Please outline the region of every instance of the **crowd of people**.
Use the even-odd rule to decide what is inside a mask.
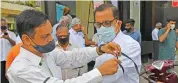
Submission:
[[[119,13],[118,9],[111,4],[103,4],[95,9],[94,13],[95,21],[94,26],[97,31],[92,40],[89,40],[88,35],[86,29],[82,24],[82,22],[78,16],[73,17],[69,15],[70,9],[66,7],[60,11],[56,12],[60,14],[57,18],[57,23],[52,27],[51,23],[46,15],[39,11],[33,10],[26,10],[19,14],[16,18],[16,23],[18,35],[17,36],[12,32],[8,30],[7,19],[1,19],[0,41],[1,45],[1,83],[8,83],[8,81],[11,83],[125,83],[127,80],[127,83],[139,83],[139,74],[141,67],[141,33],[135,29],[137,27],[134,27],[135,21],[134,19],[129,19],[122,24],[125,24],[125,31],[122,32],[121,29],[122,21],[118,19]],[[174,29],[176,21],[171,19],[167,21],[165,28],[162,28],[162,23],[157,23],[155,28],[152,33],[153,40],[157,40],[160,42],[159,51],[159,59],[170,59],[175,53],[176,50],[174,49],[178,47],[177,39],[178,40],[176,32]],[[91,61],[95,61],[94,69],[89,72],[87,64]]]

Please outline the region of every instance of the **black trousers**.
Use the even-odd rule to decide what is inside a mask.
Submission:
[[[6,74],[5,69],[6,61],[1,61],[1,83],[9,83],[5,75]]]

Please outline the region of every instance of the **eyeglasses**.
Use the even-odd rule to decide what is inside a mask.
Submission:
[[[115,19],[116,21],[115,17],[113,20],[109,21],[104,21],[103,23],[95,22],[94,25],[96,28],[100,28],[103,24],[104,27],[110,27],[112,24]]]

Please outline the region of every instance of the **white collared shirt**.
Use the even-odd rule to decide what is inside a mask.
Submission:
[[[61,69],[70,68],[75,68],[85,64],[89,62],[93,59],[97,57],[98,55],[96,51],[96,48],[89,48],[91,47],[80,49],[74,49],[71,51],[64,51],[56,49],[55,49],[51,52],[43,55],[43,59],[40,57],[32,53],[21,47],[19,55],[17,56],[11,65],[7,72],[8,80],[9,78],[10,83],[97,83],[102,80],[102,76],[98,69],[96,68],[89,72],[84,74],[81,76],[76,78],[64,80],[62,80]],[[43,65],[43,63],[46,63],[46,65]],[[42,65],[39,64],[42,63]]]
[[[76,32],[75,29],[74,31],[72,27],[69,31],[70,32],[70,36],[69,41],[72,45],[73,47],[78,48],[84,48],[85,46],[85,41],[84,34],[81,32]],[[88,72],[88,66],[86,63],[81,69],[80,67],[79,74],[79,75],[83,75],[81,74]]]
[[[102,83],[139,83],[139,75],[138,75],[133,62],[129,59],[121,55],[119,58],[120,62],[121,60],[121,64],[124,68],[124,72],[125,71],[123,75],[122,67],[121,69],[120,67],[117,73],[113,75],[105,76],[103,78]],[[140,71],[141,65],[141,49],[139,43],[129,36],[122,33],[122,31],[120,31],[117,35],[113,41],[114,42],[121,46],[121,51],[127,55],[134,60],[134,61],[137,65]],[[100,56],[96,59],[95,66],[95,68],[100,66],[101,65],[106,61],[112,58],[116,58],[116,57],[110,54],[105,54],[101,56]]]
[[[23,42],[22,41],[19,35],[16,37],[15,43],[16,41],[16,44]]]
[[[158,40],[158,35],[159,29],[155,28],[152,32],[152,40]]]
[[[71,40],[69,40],[72,45],[76,48],[81,48],[85,47],[85,43],[84,34],[81,32],[76,32],[75,29],[74,31],[72,27],[69,31],[70,33],[70,38],[69,39]]]
[[[62,79],[64,80],[74,78],[79,76],[79,68],[70,68],[68,69],[64,69],[60,70],[62,71]],[[72,51],[72,49],[74,49],[72,45],[69,43],[66,49],[66,51]],[[56,42],[56,48],[60,50],[64,50],[63,51],[65,50],[60,46],[58,42]]]
[[[11,42],[10,44],[9,40],[2,38],[1,38],[4,34],[3,31],[2,33],[0,29],[0,62],[1,61],[6,61],[6,56],[7,58],[8,53],[12,47]],[[11,39],[15,41],[16,37],[15,33],[11,32],[12,31],[7,31],[8,34]]]

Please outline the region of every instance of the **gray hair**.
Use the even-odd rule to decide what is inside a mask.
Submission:
[[[66,26],[61,23],[61,24],[58,25],[56,29],[56,31],[61,28],[64,27],[66,27],[68,29]]]
[[[162,26],[162,23],[158,22],[157,24],[156,22],[156,28],[158,26]]]
[[[69,22],[69,18],[66,16],[62,16],[60,20],[59,21],[60,24],[62,21],[66,21]]]
[[[119,10],[113,5],[108,3],[106,4],[106,3],[101,5],[95,9],[94,14],[95,16],[96,12],[100,11],[99,12],[106,10],[104,9],[112,8],[114,18],[119,18]]]
[[[76,18],[73,18],[71,23],[71,27],[75,26],[77,24],[81,24],[81,21],[79,17],[74,17]]]

